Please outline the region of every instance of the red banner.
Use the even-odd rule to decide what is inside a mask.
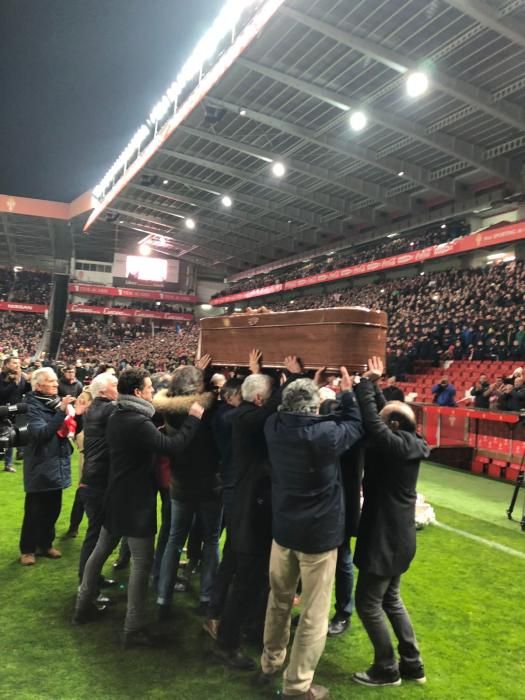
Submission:
[[[103,315],[106,316],[116,316],[130,318],[151,318],[163,320],[169,320],[192,321],[194,315],[186,313],[174,313],[146,310],[125,308],[92,306],[77,304],[68,304],[68,311],[73,313]],[[18,302],[0,302],[0,311],[22,312],[44,314],[48,309],[48,305],[34,304],[30,304]]]
[[[407,252],[394,256],[322,273],[311,276],[261,288],[216,298],[210,302],[214,306],[294,289],[329,282],[360,275],[419,263],[432,259],[459,254],[500,244],[508,243],[525,238],[525,220],[509,225],[478,232],[440,244],[419,250]]]
[[[69,286],[69,292],[79,294],[116,297],[153,300],[154,301],[166,301],[190,303],[197,303],[198,299],[196,296],[171,292],[165,292],[146,290],[130,289],[80,283],[71,283]]]
[[[48,310],[48,306],[39,304],[34,304],[19,302],[0,302],[0,310],[5,311],[35,313],[43,314]]]

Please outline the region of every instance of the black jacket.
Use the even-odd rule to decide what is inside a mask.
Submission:
[[[340,457],[352,447],[363,435],[359,409],[354,396],[350,391],[342,395],[343,421],[336,421],[333,416],[324,416],[282,412],[272,415],[266,422],[265,431],[271,467],[273,523],[273,539],[283,547],[306,553],[319,553],[334,549],[341,545],[345,536],[345,502],[340,469]]]
[[[416,546],[415,511],[416,489],[420,460],[428,457],[429,451],[426,441],[417,434],[401,430],[394,432],[379,418],[373,382],[363,379],[355,388],[360,407],[367,440],[363,486],[364,499],[355,551],[354,562],[360,570],[383,577],[397,576],[407,570],[415,554]]]
[[[82,475],[82,483],[92,488],[105,491],[108,482],[110,463],[110,453],[106,435],[107,423],[116,406],[115,402],[103,397],[96,397],[84,416],[84,463]]]
[[[18,383],[8,380],[8,374],[3,372],[0,375],[0,405],[12,405],[21,402],[25,394],[31,393],[31,385],[25,378],[21,378],[20,382]]]
[[[216,406],[214,394],[210,393],[181,396],[167,396],[167,390],[160,390],[154,398],[154,407],[164,417],[168,437],[178,431],[186,419],[190,408],[194,402],[198,402],[206,410],[199,424],[196,438],[171,460],[171,478],[170,494],[172,498],[182,501],[208,501],[220,498],[220,456],[212,430],[212,421]]]
[[[155,462],[158,454],[174,456],[184,450],[197,433],[200,422],[197,418],[188,416],[179,430],[169,437],[158,431],[151,419],[136,410],[125,408],[117,403],[117,407],[109,419],[106,434],[110,450],[110,472],[105,501],[105,513],[104,524],[107,530],[115,536],[146,537],[154,536],[156,529],[156,504],[157,484],[155,474]]]
[[[72,448],[68,439],[59,437],[56,431],[61,427],[66,415],[63,411],[52,408],[36,396],[33,392],[27,395],[29,444],[24,448],[24,488],[27,493],[65,489],[71,485],[71,470],[70,459]]]
[[[77,379],[72,383],[69,382],[62,378],[59,380],[58,393],[60,397],[69,396],[78,397],[83,390],[83,386],[81,382]]]

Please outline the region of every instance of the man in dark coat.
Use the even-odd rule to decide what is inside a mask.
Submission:
[[[290,635],[290,616],[299,579],[302,583],[302,611],[283,681],[283,698],[296,698],[300,700],[321,700],[328,697],[328,689],[312,685],[314,673],[325,645],[328,624],[327,620],[337,560],[337,551],[345,536],[345,503],[341,476],[340,457],[360,440],[363,435],[359,409],[351,391],[351,380],[346,369],[342,368],[341,420],[334,420],[334,416],[318,416],[320,398],[317,384],[309,379],[299,379],[290,383],[283,392],[280,410],[266,421],[265,431],[271,467],[273,521],[273,539],[270,563],[270,590],[264,632],[264,648],[261,660],[262,671],[268,680],[283,668]]]
[[[60,396],[68,396],[78,397],[83,389],[83,385],[76,377],[76,369],[74,365],[69,365],[64,368],[62,377],[59,382],[59,387],[58,392]]]
[[[96,597],[102,567],[121,537],[127,537],[131,553],[132,565],[128,588],[128,603],[125,621],[123,642],[124,648],[131,646],[154,646],[158,641],[146,628],[146,601],[148,581],[152,566],[156,525],[157,486],[155,474],[155,459],[157,454],[178,455],[196,435],[204,410],[197,404],[193,404],[185,421],[178,431],[168,437],[157,430],[152,420],[155,410],[152,404],[153,388],[149,373],[144,369],[133,368],[124,371],[119,378],[117,407],[109,419],[106,434],[110,450],[110,474],[106,493],[104,523],[96,546],[86,564],[73,619],[73,624],[83,624],[104,611],[92,604]]]
[[[16,357],[8,357],[4,361],[0,378],[0,406],[11,405],[15,405],[23,400],[24,396],[31,391],[31,385],[22,372],[21,368],[20,359]],[[7,448],[5,455],[4,465],[4,472],[16,473],[16,469],[13,465],[13,448]]]
[[[370,686],[399,685],[403,679],[425,682],[424,670],[411,622],[400,596],[400,576],[408,569],[416,550],[415,506],[417,497],[416,488],[420,461],[428,457],[429,451],[426,441],[416,433],[416,422],[412,409],[406,404],[399,402],[384,403],[382,395],[373,382],[381,376],[383,368],[380,358],[372,358],[369,362],[369,370],[354,388],[360,407],[367,440],[363,486],[364,500],[358,531],[354,561],[359,570],[356,592],[356,609],[374,647],[374,664],[365,672],[354,673],[353,679],[358,683]],[[385,615],[388,619],[398,640],[401,660],[398,664],[391,641]]]
[[[71,468],[70,459],[72,448],[67,437],[62,437],[57,434],[65,420],[67,406],[76,399],[70,396],[61,398],[57,396],[58,382],[55,372],[49,368],[42,368],[33,373],[32,381],[33,391],[27,398],[29,443],[24,450],[24,469],[25,509],[20,541],[20,563],[25,566],[35,564],[35,554],[39,553],[53,559],[60,558],[61,553],[52,546],[55,535],[55,524],[60,514],[63,489],[71,486]]]
[[[79,569],[79,580],[82,581],[85,565],[96,545],[103,522],[104,506],[104,498],[109,476],[110,461],[109,446],[106,436],[107,425],[110,417],[115,409],[115,401],[117,397],[117,377],[107,372],[96,377],[90,385],[90,391],[93,397],[93,401],[84,417],[84,462],[79,490],[79,495],[88,519],[88,525],[80,552]]]

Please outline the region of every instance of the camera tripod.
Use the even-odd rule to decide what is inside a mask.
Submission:
[[[520,470],[517,477],[514,491],[512,496],[511,501],[507,510],[507,515],[509,520],[515,520],[512,516],[519,493],[520,488],[524,488],[525,474],[525,467],[524,465],[525,455],[523,455],[520,465]],[[525,532],[525,498],[524,501],[522,515],[520,523],[521,530]]]

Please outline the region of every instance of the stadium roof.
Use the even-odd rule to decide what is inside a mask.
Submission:
[[[295,254],[305,255],[323,245],[358,242],[485,208],[490,202],[523,190],[522,160],[525,153],[525,1],[469,0],[247,0],[230,2],[224,8],[245,7],[230,33],[218,20],[174,82],[138,131],[134,141],[96,191],[99,200],[87,224],[88,234],[75,233],[75,242],[96,258],[99,246],[108,253],[145,237],[156,251],[165,249],[218,273],[235,273]],[[276,177],[276,165],[286,172]]]

